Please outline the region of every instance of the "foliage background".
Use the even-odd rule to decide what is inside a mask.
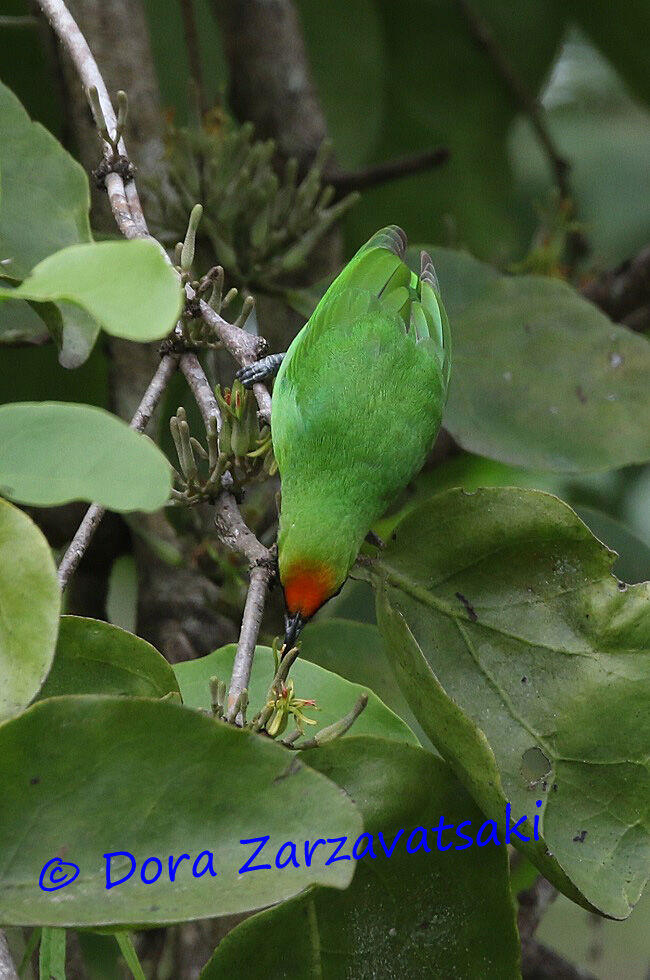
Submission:
[[[378,226],[395,220],[404,226],[411,241],[466,248],[504,270],[527,255],[539,225],[537,207],[547,205],[554,176],[525,113],[472,38],[459,8],[451,3],[420,0],[298,0],[309,58],[340,167],[362,168],[388,158],[441,145],[449,147],[451,159],[444,167],[367,191],[343,223],[343,243],[330,242],[323,266],[350,255]],[[552,139],[571,163],[570,186],[590,252],[578,264],[577,281],[630,258],[650,241],[650,67],[644,39],[650,31],[648,5],[631,1],[618,10],[601,0],[590,3],[532,0],[477,0],[475,6],[491,23],[499,45],[542,102]],[[517,469],[465,453],[436,472],[440,488],[457,485],[459,472],[468,484],[532,486],[550,490],[572,505],[599,537],[620,553],[616,573],[630,583],[650,579],[650,468],[642,465],[577,476]],[[576,960],[576,951],[596,976],[645,978],[649,962],[642,938],[650,926],[650,907],[647,895],[628,923],[592,923],[588,914],[561,897],[543,924],[539,937]],[[115,407],[104,342],[75,373],[59,369],[54,346],[1,350],[0,401],[61,400]],[[132,529],[117,518],[85,563],[71,602],[81,611],[133,629],[136,621],[137,578]],[[52,52],[33,30],[12,31],[10,43],[3,44],[2,80],[14,90],[29,111],[76,154],[83,154],[80,131],[68,111],[64,82],[52,85]],[[192,118],[187,86],[188,66],[177,0],[144,0],[163,111],[181,125]],[[196,0],[202,57],[209,100],[228,108],[229,65],[209,0]],[[364,587],[352,582],[322,616],[374,621],[374,610]],[[281,348],[297,325],[287,308],[261,304],[262,330],[271,321],[274,346]],[[62,544],[81,512],[74,506],[38,517],[54,544]],[[28,12],[21,0],[5,0],[3,14]],[[169,398],[170,409],[183,395],[177,388]],[[226,609],[218,628],[228,633]]]

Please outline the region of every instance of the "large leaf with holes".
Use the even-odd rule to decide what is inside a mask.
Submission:
[[[169,494],[171,479],[169,464],[161,452],[148,437],[131,429],[121,420],[102,409],[86,405],[52,402],[24,403],[0,405],[0,493],[17,501],[37,506],[51,506],[78,499],[97,502],[115,511],[156,510],[164,504]]]
[[[125,695],[160,698],[172,693],[179,693],[173,669],[159,652],[143,639],[116,626],[86,617],[62,616],[54,662],[39,696],[40,699],[62,695],[91,694]]]
[[[90,201],[88,181],[84,170],[42,125],[32,121],[15,95],[0,82],[0,259],[10,259],[2,268],[2,273],[16,279],[23,279],[39,261],[68,245],[91,240],[88,216]]]
[[[370,737],[352,737],[317,752],[312,764],[343,788],[363,812],[365,834],[356,852],[371,848],[359,863],[352,885],[343,894],[318,888],[244,922],[227,935],[202,973],[202,980],[218,980],[244,974],[252,978],[318,977],[327,980],[342,977],[407,977],[518,978],[519,952],[507,871],[506,848],[490,845],[475,849],[448,830],[439,835],[433,832],[443,814],[445,825],[465,824],[463,830],[475,837],[485,819],[443,763],[422,749]],[[396,841],[391,858],[386,857],[379,834],[388,848]],[[352,854],[355,842],[349,839],[341,853]]]
[[[290,670],[296,697],[316,700],[317,710],[307,708],[305,714],[317,722],[317,726],[306,726],[307,735],[333,723],[349,713],[360,695],[364,692],[368,694],[368,704],[354,725],[353,734],[374,734],[418,744],[418,740],[406,723],[387,707],[370,688],[353,683],[337,674],[311,663],[298,659]],[[231,675],[236,649],[236,644],[230,644],[202,658],[177,664],[174,668],[184,703],[193,707],[210,709],[210,679],[214,676],[226,682]],[[269,687],[274,675],[274,662],[272,650],[267,647],[257,646],[248,688],[251,717],[266,704]]]
[[[50,549],[44,536],[27,515],[6,501],[0,499],[0,720],[4,720],[24,708],[37,693],[50,667],[54,654],[58,625],[60,597],[55,568]]]
[[[456,489],[432,499],[405,519],[371,571],[378,593],[378,623],[388,642],[399,682],[423,728],[487,813],[503,823],[506,799],[512,803],[513,813],[540,813],[543,841],[518,846],[562,889],[611,917],[625,918],[638,898],[650,871],[650,604],[649,584],[626,587],[610,575],[614,556],[561,500],[533,490],[498,488],[468,493]]]
[[[80,926],[172,922],[238,913],[282,901],[314,883],[345,889],[354,871],[353,862],[239,873],[255,846],[239,842],[270,835],[268,854],[290,839],[303,851],[306,840],[346,835],[354,839],[363,831],[358,809],[341,789],[285,749],[257,735],[225,725],[188,708],[149,698],[70,696],[43,700],[0,728],[0,781],[11,801],[0,809],[0,838],[4,842],[0,864],[0,923]],[[78,878],[52,894],[38,887],[43,867],[55,857],[80,867]],[[107,853],[130,852],[137,863],[132,878],[106,889]],[[124,854],[109,860],[111,883],[125,877],[134,865]],[[162,863],[162,873],[153,861],[145,869],[146,884],[141,877],[142,864],[154,855]],[[170,855],[177,859],[184,854],[190,857],[176,864],[174,881],[170,881]],[[24,846],[26,826],[29,830],[29,847]],[[46,871],[45,884],[55,883]]]
[[[155,243],[148,240],[113,241],[71,246],[51,255],[36,266],[27,279],[16,288],[0,288],[0,299],[21,298],[40,303],[61,302],[78,307],[114,336],[141,342],[161,339],[173,329],[181,311],[183,296],[178,276]]]
[[[569,286],[557,280],[536,276],[505,276],[467,254],[447,249],[431,248],[452,329],[453,363],[450,393],[444,421],[450,432],[465,448],[485,456],[526,467],[572,472],[611,468],[650,459],[650,385],[650,341],[613,322]]]

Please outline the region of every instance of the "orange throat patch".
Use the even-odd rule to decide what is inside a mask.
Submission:
[[[321,562],[300,562],[290,566],[283,583],[286,606],[290,615],[300,613],[303,618],[308,619],[314,614],[333,593],[335,582],[333,570],[329,565]]]

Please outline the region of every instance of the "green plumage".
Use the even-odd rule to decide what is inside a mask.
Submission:
[[[334,571],[333,593],[342,585],[369,529],[421,467],[439,429],[447,394],[450,366],[450,340],[448,323],[430,257],[423,252],[419,277],[404,262],[406,239],[401,229],[391,225],[375,234],[338,276],[288,350],[277,377],[272,402],[273,445],[282,480],[282,500],[278,546],[281,582],[298,564],[321,563]]]

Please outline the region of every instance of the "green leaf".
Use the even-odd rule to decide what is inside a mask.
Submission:
[[[563,282],[539,276],[505,276],[463,252],[431,247],[452,329],[453,363],[450,393],[444,423],[456,440],[467,450],[495,459],[532,468],[570,472],[578,472],[617,467],[650,458],[650,385],[650,343],[645,338],[611,322],[603,313]]]
[[[0,310],[0,345],[38,345],[49,341],[49,333],[44,322],[35,310],[24,300],[13,302],[5,302]]]
[[[311,621],[301,635],[301,660],[316,664],[372,691],[414,731],[420,740],[424,739],[428,745],[428,740],[397,684],[387,655],[383,638],[376,626],[338,618]],[[351,732],[357,736],[357,722]],[[373,592],[364,584],[371,596]]]
[[[256,846],[239,842],[270,834],[267,853],[273,866],[277,849],[289,839],[303,852],[305,839],[361,834],[362,822],[354,804],[337,786],[305,765],[301,759],[267,739],[212,720],[195,711],[167,702],[136,698],[73,696],[43,700],[0,728],[0,785],[11,788],[11,806],[0,807],[0,832],[4,858],[0,865],[0,919],[3,923],[84,926],[167,923],[234,914],[278,902],[314,883],[346,888],[354,870],[353,862],[238,873]],[[38,880],[46,863],[58,856],[80,867],[79,877],[54,895],[40,889]],[[131,852],[138,866],[130,880],[107,890],[105,853]],[[140,874],[143,862],[154,855],[162,862],[162,873],[154,883],[144,885]],[[123,856],[111,861],[111,881],[125,876],[133,863]],[[175,881],[170,882],[168,858],[191,855],[176,867]],[[197,865],[198,878],[191,871],[200,853],[210,850],[216,877],[208,870],[209,856],[204,855]],[[150,863],[144,873],[150,880],[158,867]],[[29,825],[29,847],[22,846]]]
[[[129,554],[121,555],[113,562],[109,576],[106,600],[106,613],[108,621],[131,632],[135,632],[137,627],[138,583],[137,567],[133,555]]]
[[[29,304],[46,325],[57,346],[59,362],[63,368],[71,369],[78,368],[86,361],[92,350],[100,331],[100,325],[85,309],[70,302],[62,301],[57,303],[34,302]],[[7,304],[1,304],[0,309],[0,317],[4,316],[4,309]]]
[[[650,9],[644,0],[630,0],[614,14],[611,5],[605,0],[593,0],[587,5],[579,0],[569,0],[565,7],[571,18],[575,19],[601,50],[614,64],[618,72],[636,91],[641,98],[650,104],[650,82],[646,66],[638,56],[637,38],[647,37],[650,32]]]
[[[52,253],[70,245],[91,240],[88,214],[90,203],[88,181],[84,170],[43,126],[31,121],[17,97],[0,82],[0,259],[11,259],[10,263],[2,267],[2,273],[16,279],[24,279],[35,265]]]
[[[319,711],[307,708],[305,714],[316,721],[317,726],[307,726],[305,734],[310,735],[340,719],[350,711],[361,693],[367,692],[369,696],[368,704],[351,729],[352,734],[373,734],[417,744],[418,740],[405,722],[384,705],[372,690],[349,681],[312,663],[305,662],[299,658],[291,668],[291,677],[294,681],[296,697],[316,700]],[[230,644],[202,658],[173,665],[184,703],[192,707],[210,709],[210,678],[214,676],[227,682],[231,675],[236,649],[236,644]],[[257,646],[249,687],[249,719],[266,704],[268,690],[274,675],[273,651],[267,647]]]
[[[473,492],[451,491],[420,507],[401,523],[371,574],[378,589],[378,622],[390,648],[397,678],[423,728],[486,813],[503,824],[506,799],[512,803],[513,813],[539,813],[542,842],[517,845],[566,894],[614,918],[627,917],[643,888],[650,867],[649,718],[646,706],[650,695],[650,587],[646,584],[627,588],[610,575],[614,554],[595,539],[570,508],[553,496],[533,491],[508,488]]]
[[[46,539],[30,518],[17,508],[0,498],[0,721],[20,711],[32,700],[44,681],[54,656],[59,618],[60,595],[54,562]]]
[[[73,616],[62,616],[54,661],[38,700],[61,695],[91,694],[126,695],[154,698],[162,698],[172,692],[179,692],[173,669],[156,649],[143,639],[115,626],[89,618]]]
[[[87,177],[83,169],[42,125],[32,121],[14,94],[0,82],[0,259],[10,259],[2,268],[3,275],[15,280],[23,280],[37,263],[66,246],[91,241],[88,216],[90,197]],[[99,326],[84,311],[66,303],[42,305],[37,311],[57,342],[62,367],[76,367],[85,361],[97,337]],[[17,302],[0,309],[0,320],[4,325],[19,317],[27,321],[27,304]],[[32,314],[42,333],[42,323]]]
[[[174,327],[182,309],[183,295],[178,277],[156,244],[148,240],[112,241],[72,246],[63,249],[40,262],[25,281],[14,289],[0,289],[0,298],[23,298],[38,302],[62,301],[80,307],[112,335],[135,341],[145,342],[164,338]]]
[[[148,436],[133,431],[121,420],[102,409],[86,405],[52,402],[25,402],[0,406],[0,492],[12,499],[35,506],[53,506],[77,499],[97,502],[114,511],[157,510],[167,501],[171,484],[169,463]]]
[[[39,972],[40,980],[66,980],[65,964],[66,952],[66,933],[65,929],[46,927],[42,929],[39,953]]]
[[[133,977],[137,980],[146,980],[145,976],[140,963],[130,935],[125,932],[122,931],[115,933],[115,938],[126,963]]]
[[[618,553],[619,557],[615,564],[614,569],[616,576],[628,583],[637,583],[650,580],[650,546],[631,531],[627,525],[598,509],[587,506],[580,505],[574,507],[577,514],[587,525],[595,536],[610,548]]]
[[[430,828],[444,815],[445,824],[472,821],[475,835],[484,818],[444,764],[420,748],[376,738],[352,737],[318,751],[313,765],[342,787],[363,811],[365,832],[372,834],[376,858],[364,857],[359,863],[352,885],[342,894],[319,888],[245,921],[224,938],[201,975],[202,980],[214,980],[241,975],[244,968],[249,978],[318,977],[327,980],[342,977],[445,977],[518,978],[519,953],[505,847],[486,846],[478,853],[474,849],[438,851]],[[414,853],[408,853],[405,844],[414,828],[426,827],[430,853],[416,847],[424,835],[416,832],[411,843]],[[398,831],[404,831],[390,859],[384,855],[377,835],[381,832],[389,848]],[[444,848],[449,843],[449,830],[440,836]],[[351,839],[342,853],[350,853],[354,843]]]
[[[618,76],[601,54],[573,32],[564,47],[562,57],[543,96],[546,124],[554,141],[571,164],[570,184],[580,221],[593,256],[589,263],[600,269],[618,265],[645,247],[650,237],[650,204],[647,193],[647,160],[650,153],[650,113],[631,98]],[[542,201],[548,198],[551,182],[546,156],[527,120],[520,118],[512,128],[510,143],[514,171],[520,195],[530,201]],[[635,34],[629,34],[628,43],[633,47]],[[648,86],[648,74],[644,67],[642,73]],[[627,64],[634,65],[638,59],[632,57]]]

